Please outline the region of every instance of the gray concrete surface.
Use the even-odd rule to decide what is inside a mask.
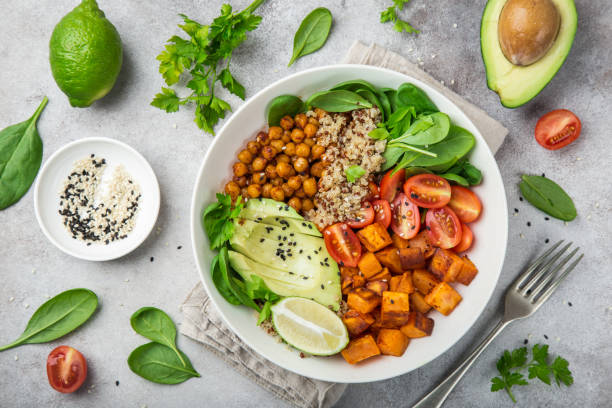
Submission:
[[[485,0],[414,0],[404,13],[422,32],[418,37],[395,33],[389,25],[378,24],[378,14],[391,0],[293,1],[269,0],[259,9],[264,21],[232,58],[233,70],[250,95],[271,82],[299,70],[340,61],[353,40],[374,41],[414,60],[421,57],[424,69],[453,88],[503,122],[511,131],[497,158],[504,178],[511,215],[509,243],[504,270],[495,294],[476,325],[452,350],[415,372],[383,382],[350,386],[337,407],[407,407],[435,385],[496,321],[502,292],[524,264],[536,254],[546,239],[574,239],[587,252],[584,261],[552,299],[534,317],[510,326],[486,351],[450,397],[445,407],[513,407],[507,395],[488,391],[496,360],[504,349],[539,342],[549,343],[551,352],[567,357],[576,382],[570,389],[535,385],[515,390],[521,407],[609,407],[612,403],[612,337],[612,278],[610,274],[611,197],[610,108],[612,89],[612,4],[605,0],[577,0],[579,27],[570,57],[553,81],[534,101],[517,110],[504,109],[486,85],[479,47],[479,23]],[[84,262],[63,254],[45,239],[35,220],[31,190],[19,203],[0,213],[0,344],[19,336],[33,310],[49,296],[71,287],[89,287],[102,299],[99,311],[83,328],[52,344],[25,346],[0,353],[0,407],[158,407],[203,406],[209,407],[286,406],[184,336],[177,341],[203,376],[177,386],[153,385],[130,372],[125,361],[130,351],[144,341],[129,327],[129,316],[142,305],[159,306],[180,322],[178,306],[198,279],[190,247],[188,214],[192,187],[203,155],[213,138],[196,129],[189,108],[170,116],[148,105],[162,83],[155,58],[167,38],[178,33],[179,12],[206,23],[216,16],[222,0],[133,1],[101,0],[101,6],[120,32],[125,48],[125,64],[113,93],[89,109],[72,109],[52,79],[48,63],[48,41],[55,23],[76,4],[77,0],[4,2],[0,16],[0,128],[28,118],[45,94],[51,98],[38,126],[43,139],[45,159],[67,142],[88,136],[108,136],[131,144],[149,160],[158,176],[163,196],[158,228],[137,251],[121,259],[104,263]],[[544,215],[520,200],[517,183],[521,173],[544,173],[562,184],[574,199],[580,216],[571,223],[544,220]],[[77,347],[89,360],[90,374],[84,387],[74,395],[59,395],[48,386],[44,366],[48,352],[59,343]],[[549,152],[536,145],[532,132],[539,116],[555,108],[570,108],[582,118],[583,130],[580,140],[561,151]],[[325,48],[288,68],[293,32],[310,9],[326,4],[335,16],[333,29]],[[232,0],[236,8],[246,7],[248,0]],[[241,102],[230,97],[234,108]]]

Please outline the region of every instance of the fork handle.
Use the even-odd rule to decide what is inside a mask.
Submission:
[[[477,358],[492,341],[510,322],[510,321],[501,320],[491,332],[461,364],[442,382],[434,389],[413,406],[413,408],[440,408],[450,393]]]

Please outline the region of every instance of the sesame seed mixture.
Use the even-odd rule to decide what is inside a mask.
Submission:
[[[64,182],[60,192],[60,206],[59,213],[63,219],[63,223],[74,239],[87,242],[88,246],[94,243],[106,244],[126,238],[133,229],[141,195],[140,187],[121,164],[115,167],[107,183],[103,183],[103,176],[108,165],[104,158],[97,158],[93,153],[89,157],[76,161],[71,172]]]

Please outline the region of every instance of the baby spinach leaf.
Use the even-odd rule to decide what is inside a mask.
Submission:
[[[373,85],[367,81],[360,79],[353,80],[349,80],[338,84],[328,90],[346,90],[355,92],[360,89],[366,89],[374,93],[377,91]]]
[[[369,108],[373,107],[371,103],[354,92],[343,90],[335,90],[333,91],[325,91],[316,93],[310,97],[306,103],[309,106],[317,107],[329,112],[345,112],[357,109]]]
[[[97,308],[98,303],[98,299],[94,292],[87,289],[73,289],[61,293],[47,301],[36,310],[29,321],[23,334],[15,341],[0,348],[1,351],[23,344],[45,343],[61,337],[69,333],[87,321]]]
[[[391,107],[391,105],[388,97],[387,94],[379,90],[376,90],[376,93],[381,103],[381,108],[384,114],[383,118],[389,118],[392,112]]]
[[[0,131],[0,210],[8,207],[15,203],[28,191],[36,176],[41,165],[43,145],[36,126],[38,120],[48,101],[46,95],[36,111],[28,120],[8,127]]]
[[[155,342],[166,346],[173,350],[183,365],[186,365],[181,354],[176,346],[176,328],[172,320],[166,313],[159,309],[152,307],[143,307],[134,313],[131,317],[130,322],[133,329],[139,334]]]
[[[292,95],[280,95],[273,99],[270,103],[267,109],[267,118],[269,126],[277,126],[280,124],[280,120],[286,115],[293,116],[304,111],[305,107],[304,102],[299,97]]]
[[[290,66],[299,58],[314,52],[321,48],[325,44],[331,28],[332,22],[332,13],[326,8],[322,7],[315,9],[305,17],[297,31],[294,38],[293,53],[288,66]]]
[[[418,156],[411,162],[411,166],[424,167],[433,171],[444,172],[457,162],[461,158],[465,156],[475,145],[475,139],[471,132],[458,126],[451,125],[448,136],[440,142],[429,146],[427,150],[432,153],[437,154],[437,157],[432,157],[415,153]]]
[[[220,268],[219,263],[219,253],[213,259],[211,266],[211,276],[214,284],[217,289],[224,299],[229,303],[235,305],[241,305],[242,303],[233,293],[226,282]]]
[[[430,99],[425,92],[416,86],[410,83],[403,83],[397,90],[397,98],[403,106],[413,106],[416,110],[417,113],[426,113],[437,112],[439,111],[437,107]]]
[[[470,185],[468,181],[463,177],[457,174],[451,173],[442,173],[444,174],[439,174],[439,176],[456,183],[461,186],[465,187],[469,187]]]
[[[471,185],[477,185],[481,183],[482,179],[482,174],[480,170],[474,166],[466,159],[460,159],[457,163],[447,170],[447,173],[452,173],[460,176],[467,182]]]
[[[572,200],[566,192],[557,184],[553,181],[545,177],[539,176],[522,175],[522,180],[519,185],[522,194],[532,205],[553,217],[566,221],[570,221],[576,218],[577,214],[576,209]]]
[[[385,171],[393,167],[398,161],[402,156],[404,154],[405,150],[399,147],[390,147],[388,145],[383,153],[383,157],[385,161],[380,171]]]
[[[244,282],[246,292],[252,299],[269,300],[274,302],[280,300],[280,296],[270,290],[267,286],[262,278],[254,274],[250,276],[250,279]]]
[[[446,114],[439,112],[423,116],[416,120],[408,129],[404,135],[394,141],[399,141],[413,145],[422,146],[435,144],[447,137],[450,129],[450,119]]]
[[[128,358],[128,364],[131,370],[138,375],[150,381],[163,384],[176,384],[181,383],[193,377],[200,377],[200,375],[193,367],[190,361],[186,355],[179,350],[180,357],[170,348],[155,342],[151,342],[143,345],[135,349]]]
[[[227,247],[223,247],[219,252],[219,266],[224,282],[235,297],[240,300],[241,303],[259,312],[260,312],[259,306],[255,303],[253,299],[249,297],[245,290],[237,281],[232,275],[232,270],[229,264]]]
[[[372,105],[377,107],[380,110],[383,122],[385,120],[385,116],[383,108],[381,107],[381,103],[376,94],[373,92],[367,89],[358,89],[356,92],[358,95],[369,101]]]

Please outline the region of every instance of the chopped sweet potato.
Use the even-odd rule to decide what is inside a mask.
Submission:
[[[463,265],[459,273],[455,276],[455,281],[460,283],[464,285],[469,285],[476,276],[478,272],[478,270],[471,260],[466,256],[461,258]]]
[[[382,270],[382,266],[376,257],[373,252],[368,252],[362,256],[358,263],[358,267],[361,272],[366,279],[368,279],[373,276],[377,274]]]
[[[377,344],[380,350],[383,355],[402,356],[409,344],[410,340],[406,335],[399,330],[395,329],[381,329],[378,334],[377,339]]]
[[[342,278],[341,286],[341,290],[343,295],[347,294],[352,290],[353,286],[353,278],[352,276],[348,276],[343,279]]]
[[[382,296],[383,291],[387,291],[389,286],[388,283],[381,280],[377,280],[373,281],[369,281],[366,285],[366,288],[374,292],[379,296]]]
[[[401,274],[401,279],[395,291],[410,294],[414,292],[415,290],[412,279],[412,274],[409,270],[409,272],[405,272],[402,276]]]
[[[433,330],[434,326],[434,320],[425,316],[421,313],[417,311],[411,311],[407,323],[400,328],[401,332],[410,338],[418,338],[428,336],[430,336]]]
[[[375,254],[380,263],[389,269],[392,273],[397,274],[403,273],[401,262],[399,255],[399,250],[394,247],[389,247]]]
[[[404,249],[398,249],[401,266],[403,270],[416,269],[420,269],[425,267],[425,258],[420,248],[404,248]]]
[[[430,258],[434,254],[435,248],[429,240],[428,234],[426,230],[422,231],[413,238],[409,240],[408,245],[409,248],[418,248],[422,251],[425,258]]]
[[[341,351],[341,353],[345,360],[350,364],[354,364],[373,356],[380,355],[380,351],[374,339],[371,335],[367,335],[350,341],[345,349]]]
[[[398,287],[403,275],[394,275],[396,276],[392,276],[389,282],[389,290],[392,291],[397,291],[397,287]]]
[[[413,307],[415,310],[420,312],[424,314],[428,312],[431,308],[431,306],[425,302],[424,296],[420,293],[420,292],[416,291],[410,295],[411,309],[411,311]]]
[[[426,270],[422,269],[415,269],[412,274],[413,283],[415,287],[421,294],[426,295],[440,282],[433,274]]]
[[[428,304],[444,315],[448,315],[452,312],[462,299],[461,295],[457,292],[446,282],[439,282],[424,299]]]
[[[399,249],[407,248],[409,245],[409,240],[405,239],[394,233],[391,236],[393,242],[393,246]]]
[[[343,279],[348,276],[349,277],[351,277],[357,274],[358,274],[359,270],[358,269],[354,267],[340,266],[340,269],[341,279]]]
[[[451,250],[437,248],[432,258],[428,269],[433,274],[441,281],[449,282],[453,282],[463,266],[463,262],[461,258]]]
[[[354,310],[350,310],[345,313],[342,319],[351,337],[355,337],[366,331],[371,324],[375,321],[374,317],[369,314],[363,314],[358,312]]]
[[[362,275],[358,274],[352,277],[353,281],[353,288],[358,288],[364,286],[366,282],[366,280]]]
[[[381,302],[381,297],[372,291],[365,288],[360,287],[352,290],[348,295],[347,300],[347,304],[349,308],[357,311],[361,313],[368,313],[374,310]]]
[[[371,314],[374,318],[374,322],[370,325],[369,330],[373,335],[377,336],[377,335],[381,329],[385,328],[382,322],[380,308],[376,308]]]
[[[391,274],[389,273],[389,269],[385,266],[379,273],[369,278],[369,280],[381,280],[387,282],[389,282],[391,278]]]
[[[381,307],[381,320],[384,327],[389,328],[400,327],[407,322],[409,315],[409,298],[408,294],[401,292],[384,291],[383,293]]]
[[[366,247],[367,250],[371,252],[375,252],[391,244],[392,242],[391,238],[385,227],[377,222],[375,222],[357,232],[357,235],[362,244]]]

